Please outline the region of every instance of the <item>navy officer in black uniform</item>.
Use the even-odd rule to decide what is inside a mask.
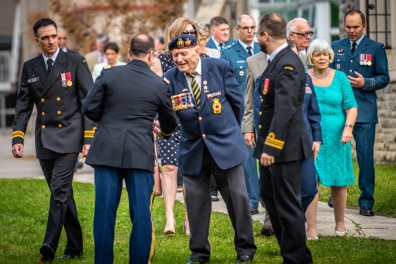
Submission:
[[[24,153],[23,143],[26,130],[34,105],[37,107],[37,116],[35,130],[35,136],[36,154],[51,192],[47,227],[43,244],[40,250],[42,257],[41,262],[49,262],[54,259],[63,226],[67,235],[67,242],[62,259],[80,256],[83,252],[82,230],[78,218],[76,206],[73,195],[72,183],[75,165],[80,151],[86,154],[95,131],[94,123],[84,118],[81,112],[81,101],[86,95],[92,84],[92,78],[85,59],[76,54],[62,52],[58,47],[57,25],[52,19],[44,18],[37,21],[33,27],[35,39],[42,52],[36,57],[25,62],[23,66],[13,125],[12,142],[12,151],[15,158],[22,158]]]
[[[85,163],[94,166],[95,189],[94,235],[95,249],[95,264],[101,263],[106,264],[113,263],[114,258],[113,245],[116,214],[122,190],[122,184],[124,179],[127,188],[130,206],[130,216],[133,224],[129,248],[130,263],[151,263],[154,253],[154,232],[151,211],[154,194],[154,177],[153,172],[154,166],[153,121],[158,112],[163,137],[168,138],[177,126],[176,116],[171,106],[169,90],[167,86],[150,68],[154,60],[154,41],[151,37],[141,34],[132,38],[129,51],[131,60],[127,65],[105,68],[88,94],[83,104],[83,113],[91,119],[98,122],[98,127]]]
[[[199,57],[199,48],[194,36],[181,34],[169,43],[169,48],[172,52],[172,58],[177,67],[170,70],[163,75],[164,81],[169,83],[172,105],[180,121],[181,127],[181,136],[178,159],[179,169],[183,176],[186,192],[186,199],[190,229],[190,247],[191,253],[188,263],[205,263],[209,261],[210,255],[210,247],[208,236],[211,208],[210,186],[212,173],[224,200],[235,232],[234,242],[237,253],[237,263],[244,262],[251,262],[256,250],[253,234],[251,218],[242,165],[247,156],[245,144],[240,126],[243,114],[243,96],[237,81],[228,62],[207,57]]]
[[[261,77],[259,91],[262,98],[260,106],[260,112],[257,144],[253,155],[261,162],[261,195],[267,210],[277,239],[280,246],[283,263],[312,263],[312,256],[306,245],[305,224],[305,218],[301,200],[301,172],[302,162],[313,155],[309,135],[303,117],[302,110],[304,98],[306,79],[304,67],[298,56],[291,50],[286,41],[286,21],[278,14],[272,13],[261,16],[258,31],[258,41],[261,47],[262,51],[270,55],[270,62]]]

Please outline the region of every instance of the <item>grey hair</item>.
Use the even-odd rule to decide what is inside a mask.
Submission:
[[[314,53],[328,53],[330,58],[329,62],[332,63],[334,59],[334,52],[326,40],[322,39],[316,39],[312,41],[312,42],[309,46],[306,53],[307,63],[307,64],[312,66],[313,65],[312,60]]]
[[[309,25],[308,21],[306,19],[302,18],[294,18],[287,23],[286,28],[286,35],[288,40],[289,38],[289,33],[291,32],[295,32],[297,28],[297,24],[300,23],[305,23]]]

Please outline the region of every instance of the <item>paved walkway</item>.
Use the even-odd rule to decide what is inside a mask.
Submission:
[[[28,136],[25,140],[25,154],[23,159],[16,159],[12,157],[11,148],[11,131],[6,134],[0,134],[0,178],[15,178],[38,177],[43,177],[39,164],[35,157],[34,139],[33,136]],[[382,216],[367,217],[360,216],[356,210],[346,209],[346,225],[349,235],[364,237],[376,237],[391,240],[396,240],[396,219]],[[333,236],[335,227],[333,209],[328,207],[326,203],[320,202],[319,205],[317,219],[318,217],[317,230],[319,236]],[[79,170],[75,175],[75,181],[93,183],[93,170],[90,166],[84,165],[83,169]],[[225,203],[221,200],[213,203],[213,211],[222,212],[226,213]],[[253,216],[253,220],[263,221],[265,209],[259,208],[260,213]],[[178,199],[182,202],[182,196],[178,194]]]

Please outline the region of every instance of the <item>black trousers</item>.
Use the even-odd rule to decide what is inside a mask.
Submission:
[[[220,169],[215,162],[207,149],[205,149],[202,168],[200,174],[196,175],[183,175],[183,178],[186,191],[186,196],[187,210],[190,227],[190,242],[191,258],[197,259],[201,261],[209,261],[210,255],[210,245],[208,239],[209,226],[212,206],[210,194],[211,174],[215,178],[218,188],[223,198],[235,232],[234,239],[234,245],[238,256],[243,255],[247,255],[254,256],[256,249],[254,242],[252,223],[250,211],[242,165],[225,170]]]
[[[299,264],[306,263],[312,263],[312,257],[310,251],[306,245],[305,222],[305,216],[301,201],[301,169],[302,161],[295,161],[284,163],[276,163],[268,167],[261,167],[261,196],[264,202],[270,218],[281,252],[284,264],[293,263]]]
[[[58,246],[59,240],[63,228],[64,226],[67,236],[67,244],[63,254],[82,253],[83,249],[82,232],[81,226],[78,218],[76,205],[74,199],[72,184],[75,166],[78,157],[78,153],[73,153],[69,154],[58,154],[58,158],[48,159],[40,159],[40,164],[51,193],[50,198],[50,204],[46,231],[43,243],[49,244],[55,252]]]

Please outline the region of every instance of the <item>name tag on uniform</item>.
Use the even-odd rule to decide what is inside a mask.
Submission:
[[[27,82],[29,84],[34,83],[39,81],[39,77],[33,77],[35,78],[28,79]]]

